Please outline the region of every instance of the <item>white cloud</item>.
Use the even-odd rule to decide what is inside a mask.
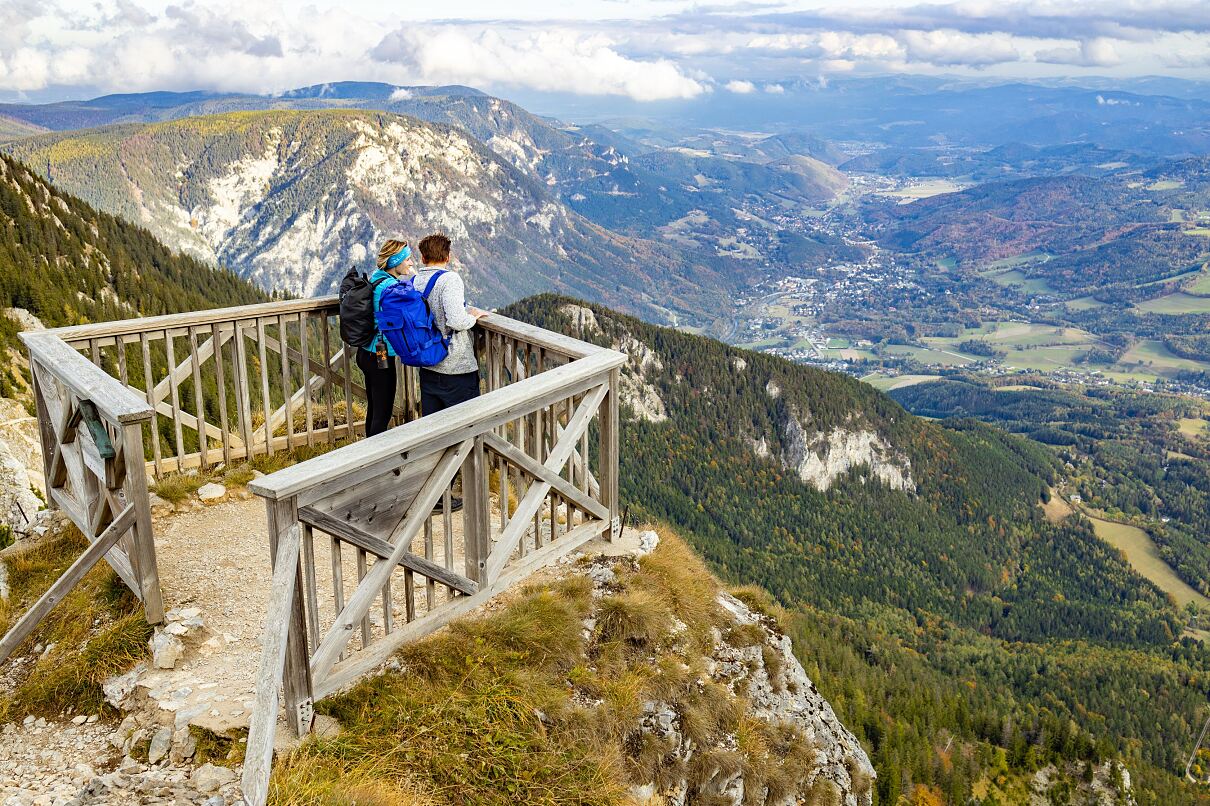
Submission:
[[[602,35],[555,29],[535,33],[521,27],[482,29],[447,24],[440,26],[408,26],[386,36],[372,53],[378,59],[403,65],[423,81],[463,83],[477,86],[503,85],[537,90],[598,95],[622,95],[641,101],[694,97],[710,90],[707,84],[693,77],[670,59],[634,59],[619,52],[615,39]]]
[[[785,87],[780,84],[766,84],[763,91],[769,94],[785,94]]]
[[[257,0],[0,0],[0,93],[34,92],[57,87],[85,87],[107,92],[157,89],[273,92],[338,80],[370,80],[394,84],[465,83],[491,91],[511,88],[626,97],[644,101],[693,98],[718,88],[733,92],[776,92],[782,81],[841,71],[908,71],[1010,75],[1173,75],[1210,79],[1210,3],[1205,0],[930,0],[819,0],[806,9],[732,1],[733,5],[703,5],[687,0],[649,0],[645,3],[552,10],[558,21],[543,21],[537,4],[511,8],[476,0],[455,0],[434,10],[442,21],[411,20],[405,24],[369,0]],[[712,75],[744,75],[746,79],[716,84]]]
[[[389,96],[388,101],[395,102],[407,100],[413,97],[413,92],[406,88],[400,87],[394,90]]]

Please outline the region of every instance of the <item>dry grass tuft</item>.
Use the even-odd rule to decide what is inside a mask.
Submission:
[[[601,598],[597,615],[597,626],[599,638],[602,642],[623,642],[642,649],[655,648],[668,634],[672,624],[672,614],[665,602],[652,592],[643,590],[635,590]]]
[[[54,715],[70,708],[77,713],[103,713],[107,708],[101,688],[103,681],[132,667],[145,656],[152,629],[145,621],[139,602],[104,561],[91,571],[52,611],[15,654],[29,654],[36,643],[54,647],[35,660],[26,677],[12,690],[0,696],[0,724],[29,714]],[[85,538],[73,526],[60,537],[5,560],[13,596],[6,602],[0,602],[0,635],[61,575],[87,545]]]
[[[209,478],[201,474],[189,472],[163,475],[150,485],[150,490],[165,500],[175,504],[180,503],[196,493],[198,489],[208,482]]]
[[[399,654],[406,670],[366,681],[320,707],[340,720],[344,731],[337,737],[309,742],[288,758],[275,774],[275,803],[349,804],[347,782],[360,782],[387,802],[410,803],[396,793],[423,791],[439,802],[497,804],[528,803],[571,804],[612,804],[624,801],[620,758],[579,723],[564,718],[568,711],[566,677],[584,654],[582,624],[591,607],[587,585],[578,580],[543,590],[527,590],[501,610],[478,619],[455,622],[448,631],[413,644]]]

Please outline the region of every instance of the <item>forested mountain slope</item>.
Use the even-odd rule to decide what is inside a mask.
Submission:
[[[268,297],[261,291],[228,271],[216,270],[195,259],[172,252],[142,228],[96,209],[51,185],[11,157],[0,155],[0,306],[27,309],[49,327],[259,302]],[[18,322],[8,316],[0,316],[0,350],[17,347]],[[0,374],[0,396],[7,396],[15,379],[14,368],[7,365]]]
[[[878,803],[890,803],[919,786],[935,788],[945,803],[965,803],[976,792],[1001,794],[978,802],[1015,802],[1011,783],[1047,764],[1124,758],[1141,781],[1140,802],[1179,803],[1194,797],[1177,778],[1204,714],[1210,658],[1200,644],[1179,637],[1183,622],[1158,590],[1140,577],[1083,522],[1048,523],[1039,507],[1056,477],[1055,458],[1045,447],[972,421],[939,424],[913,417],[884,395],[855,379],[789,363],[546,295],[511,306],[510,315],[622,348],[632,357],[622,383],[629,411],[623,431],[623,494],[633,516],[665,519],[681,529],[720,573],[733,582],[758,584],[772,592],[798,626],[804,662],[821,671],[821,687],[867,744],[880,774]],[[1144,709],[1136,697],[1141,688],[1152,695]]]
[[[102,208],[148,227],[167,244],[232,269],[266,288],[301,295],[329,293],[350,265],[369,268],[375,243],[388,236],[418,237],[443,229],[454,239],[455,258],[463,264],[476,303],[497,304],[551,287],[618,304],[654,318],[668,318],[664,304],[698,309],[721,304],[717,289],[733,282],[726,273],[692,261],[660,243],[622,236],[599,227],[564,206],[537,176],[521,171],[462,130],[393,114],[347,110],[247,112],[39,136],[15,143],[10,148],[60,185]]]

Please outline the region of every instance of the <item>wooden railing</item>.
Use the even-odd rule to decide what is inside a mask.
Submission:
[[[46,489],[49,501],[68,515],[90,542],[77,560],[0,640],[0,662],[4,661],[29,635],[39,622],[103,556],[142,602],[150,624],[163,621],[163,609],[155,555],[144,466],[143,428],[152,418],[151,406],[69,347],[51,331],[21,334],[28,350],[42,446]]]
[[[544,564],[603,534],[612,537],[618,527],[618,374],[624,355],[491,314],[482,324],[481,354],[487,392],[477,399],[282,470],[253,482],[251,489],[266,500],[274,572],[243,778],[245,802],[258,806],[266,801],[281,687],[287,723],[300,735],[310,730],[313,704],[381,666],[403,643],[429,633],[516,583]],[[451,484],[461,475],[462,511],[451,513]],[[592,422],[597,423],[595,440],[589,440]]]
[[[592,538],[618,530],[618,376],[624,355],[491,313],[476,329],[484,395],[421,420],[417,372],[399,371],[393,430],[272,473],[249,486],[266,501],[273,577],[244,775],[245,800],[258,806],[266,800],[281,688],[288,725],[301,735],[310,729],[313,704],[377,668],[403,643],[431,632]],[[337,298],[329,297],[112,322],[22,334],[30,355],[49,497],[91,541],[85,552],[0,642],[1,662],[103,555],[142,600],[150,623],[163,621],[146,476],[230,463],[277,451],[356,438],[364,433],[364,389],[352,371],[352,350],[339,341]],[[463,507],[454,513],[452,487],[459,477]]]
[[[365,390],[353,368],[356,353],[341,342],[338,327],[338,301],[334,296],[118,321],[54,330],[58,337],[145,399],[156,413],[148,431],[148,466],[156,476],[173,471],[227,464],[258,455],[355,436],[364,423]],[[394,418],[398,424],[420,415],[415,373],[400,373]]]

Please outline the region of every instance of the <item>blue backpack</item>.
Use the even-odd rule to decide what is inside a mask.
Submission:
[[[448,357],[450,339],[439,330],[428,302],[428,298],[438,279],[446,272],[442,270],[436,272],[429,280],[423,292],[416,289],[414,277],[411,281],[393,283],[382,293],[377,312],[377,322],[380,330],[404,365],[416,367],[432,367]]]

